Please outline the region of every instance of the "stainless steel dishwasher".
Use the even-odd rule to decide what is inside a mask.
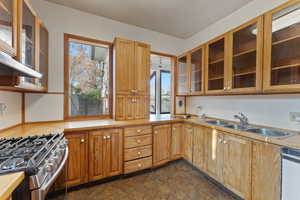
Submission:
[[[300,198],[300,150],[293,149],[284,147],[282,150],[282,193],[281,200],[299,200]]]

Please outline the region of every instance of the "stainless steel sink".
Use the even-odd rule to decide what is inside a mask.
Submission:
[[[293,133],[275,130],[274,129],[262,128],[251,125],[244,125],[232,123],[222,120],[204,120],[204,122],[209,124],[223,127],[236,130],[243,131],[256,134],[267,137],[271,137],[279,139],[283,139],[288,137],[294,135]]]
[[[214,125],[222,126],[229,125],[229,123],[225,121],[221,120],[205,120],[206,123]]]
[[[249,132],[265,136],[269,137],[280,138],[285,138],[293,135],[292,133],[280,131],[271,129],[263,128],[249,128],[251,129],[246,129],[247,132]]]

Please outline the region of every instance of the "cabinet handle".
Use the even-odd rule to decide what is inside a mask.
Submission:
[[[137,133],[141,133],[141,132],[140,128],[138,131],[137,129]]]
[[[159,132],[155,131],[154,130],[154,134],[157,134]]]
[[[107,136],[107,139],[111,139],[111,136]]]
[[[137,92],[138,94],[138,90],[131,90],[131,92],[136,94]]]
[[[137,143],[141,143],[141,140],[137,140]]]
[[[142,167],[142,164],[140,163],[139,162],[138,167]]]
[[[141,152],[136,153],[139,155],[141,155]]]
[[[80,142],[83,143],[85,142],[85,139],[82,138]]]
[[[222,143],[224,141],[220,138],[218,141],[218,143]]]
[[[227,144],[227,141],[225,140],[222,141],[224,142],[222,143]]]
[[[103,136],[103,139],[107,139],[107,137],[105,136]]]

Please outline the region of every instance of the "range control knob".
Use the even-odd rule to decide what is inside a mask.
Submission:
[[[47,163],[45,167],[46,172],[51,173],[52,173],[54,169],[54,165],[51,163]]]

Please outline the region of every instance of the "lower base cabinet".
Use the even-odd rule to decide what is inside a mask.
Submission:
[[[62,173],[58,178],[55,184],[55,189],[60,189],[65,187],[69,187],[81,184],[88,182],[88,133],[72,133],[70,134],[66,134],[65,136],[68,141],[69,153],[68,159],[64,169]]]
[[[280,147],[276,145],[259,142],[253,142],[252,170],[252,200],[279,200],[281,199],[280,195],[281,191],[281,157],[280,155],[281,151]]]
[[[184,124],[183,135],[183,155],[184,159],[191,163],[193,162],[193,126],[189,124]]]
[[[153,166],[157,166],[165,163],[169,161],[170,161],[171,151],[171,125],[161,125],[157,126],[154,126],[153,129]]]
[[[183,124],[181,123],[175,123],[177,124],[172,124],[171,142],[171,159],[173,160],[177,159],[182,158],[183,146]]]
[[[211,130],[200,126],[194,126],[193,131],[193,165],[197,168],[203,171],[206,171],[206,161],[205,156],[206,150],[206,146],[207,134]]]
[[[106,129],[98,131],[93,131],[89,133],[89,181],[95,181],[100,179],[117,175],[122,174],[123,170],[123,136],[122,129]]]

